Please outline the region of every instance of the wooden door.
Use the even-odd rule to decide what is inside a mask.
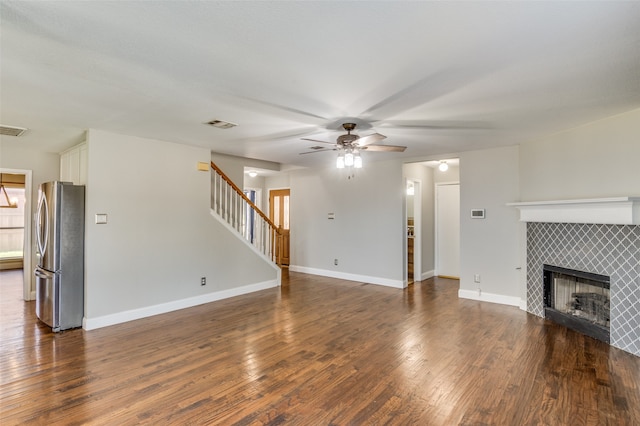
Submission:
[[[270,190],[270,218],[280,231],[276,240],[275,253],[276,251],[276,263],[282,266],[288,266],[290,259],[289,250],[290,242],[289,237],[290,233],[289,226],[289,213],[290,189],[284,189],[280,190]]]

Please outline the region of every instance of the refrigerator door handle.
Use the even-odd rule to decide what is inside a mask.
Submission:
[[[35,270],[34,271],[35,276],[44,279],[53,279],[55,275],[54,273],[50,272],[38,267],[37,266]]]
[[[36,233],[38,245],[38,250],[41,256],[44,256],[47,246],[48,242],[49,226],[49,211],[46,196],[43,196],[40,201],[38,208],[37,217],[37,231]],[[44,223],[42,223],[43,219],[43,208],[44,210]]]
[[[37,212],[35,221],[36,233],[36,245],[37,253],[41,255],[42,245],[42,241],[41,243],[42,235],[41,223],[42,213],[42,194],[38,200]]]

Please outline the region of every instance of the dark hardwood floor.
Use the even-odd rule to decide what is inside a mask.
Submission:
[[[88,332],[80,329],[54,334],[34,318],[34,302],[21,302],[21,272],[0,272],[0,374],[0,424],[129,425],[135,424],[340,425],[416,424],[433,425],[640,425],[640,358],[511,307],[457,298],[458,281],[432,278],[402,290],[283,271],[283,287]]]

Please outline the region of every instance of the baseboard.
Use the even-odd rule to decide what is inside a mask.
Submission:
[[[527,303],[526,299],[520,299],[520,301],[519,308],[524,311],[527,311]]]
[[[372,284],[380,285],[397,288],[405,288],[405,283],[401,280],[395,280],[384,278],[353,274],[336,271],[320,269],[294,265],[290,265],[289,270],[294,272],[298,272],[335,278]]]
[[[0,271],[7,270],[19,269],[23,269],[24,265],[22,258],[18,258],[20,259],[1,259],[0,262]]]
[[[423,272],[421,276],[421,281],[431,278],[435,276],[435,270],[431,270],[429,271]]]
[[[91,330],[144,318],[174,311],[212,302],[275,287],[279,285],[279,280],[271,280],[263,282],[201,295],[137,309],[117,313],[94,318],[83,318],[83,328],[86,330]]]
[[[475,300],[512,306],[521,307],[521,298],[517,297],[481,292],[470,290],[459,289],[458,293],[458,297],[461,298]]]

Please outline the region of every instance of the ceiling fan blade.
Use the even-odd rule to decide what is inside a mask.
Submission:
[[[335,143],[333,142],[329,142],[315,139],[307,138],[301,138],[301,140],[303,140],[308,141],[321,143],[335,145]]]
[[[266,141],[271,142],[283,140],[287,140],[298,137],[306,135],[313,133],[317,129],[314,127],[304,127],[306,128],[293,129],[289,131],[285,132],[281,132],[265,135],[254,137],[243,138],[242,140],[245,142],[264,142]]]
[[[383,99],[358,115],[367,120],[386,117],[392,117],[419,106],[428,104],[432,101],[440,98],[491,74],[503,66],[499,61],[491,60],[477,60],[467,59],[467,61],[472,60],[474,65],[443,69],[416,81]]]
[[[235,97],[236,98],[235,102],[242,101],[253,103],[257,105],[261,105],[267,107],[267,109],[288,113],[299,116],[304,118],[306,122],[315,121],[317,125],[324,124],[328,119],[328,118],[312,113],[295,108],[287,106],[272,102],[265,101],[260,99],[240,95]]]
[[[363,150],[369,151],[386,152],[403,152],[405,151],[407,147],[403,146],[383,145],[368,145],[361,148]]]
[[[387,138],[383,135],[378,133],[373,134],[361,137],[357,140],[357,144],[360,146],[364,146],[381,141]]]
[[[390,120],[388,121],[383,121],[377,126],[388,128],[421,129],[458,129],[463,130],[467,129],[471,130],[482,129],[490,129],[494,127],[489,123],[481,121],[445,120]]]
[[[299,155],[311,154],[320,152],[331,151],[336,151],[336,149],[335,148],[331,149],[332,148],[327,148],[325,149],[320,149],[312,151],[299,153]]]

